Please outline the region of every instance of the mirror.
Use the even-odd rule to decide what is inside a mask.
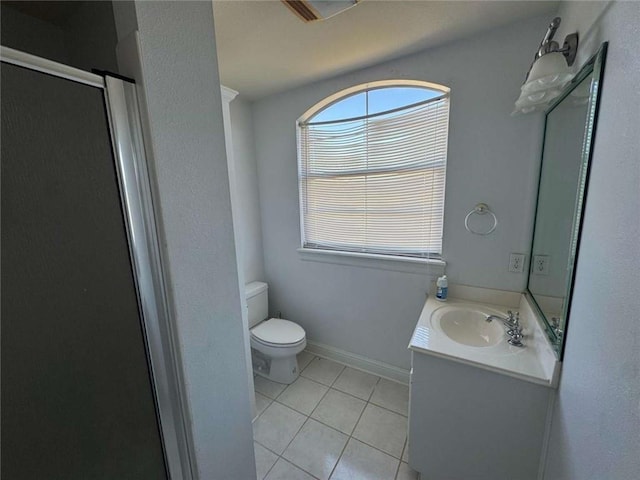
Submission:
[[[531,256],[530,271],[527,290],[545,323],[548,336],[560,360],[561,358],[568,324],[576,258],[578,253],[584,205],[587,191],[592,142],[595,131],[600,88],[606,51],[606,42],[594,57],[583,67],[563,93],[551,106],[546,114],[541,168]]]

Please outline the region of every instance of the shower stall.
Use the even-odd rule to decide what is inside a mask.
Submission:
[[[152,191],[142,138],[135,83],[114,75],[90,73],[4,47],[1,51],[1,386],[1,478],[14,479],[192,479],[188,425],[184,415],[181,373],[167,299],[152,199]]]

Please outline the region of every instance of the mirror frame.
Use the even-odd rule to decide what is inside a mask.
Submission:
[[[529,288],[529,278],[531,274],[532,261],[530,262],[529,275],[527,281],[526,296],[538,315],[542,319],[547,336],[559,360],[563,360],[564,350],[570,318],[572,296],[575,280],[576,265],[579,254],[589,182],[594,139],[597,129],[598,115],[604,72],[604,67],[608,42],[604,42],[595,55],[588,60],[565,88],[562,93],[550,106],[545,112],[545,117],[538,187],[530,253],[532,259],[536,229],[536,221],[540,202],[539,192],[543,169],[544,157],[544,146],[547,133],[546,129],[549,115],[588,75],[593,74],[592,85],[586,119],[592,118],[591,132],[586,139],[582,154],[580,175],[584,177],[584,189],[580,203],[576,195],[576,208],[573,219],[573,233],[571,239],[575,239],[575,250],[569,269],[563,315],[564,319],[563,336],[558,337],[546,317]]]

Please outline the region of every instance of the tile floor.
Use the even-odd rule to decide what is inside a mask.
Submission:
[[[301,375],[295,382],[288,386],[269,381],[261,377],[255,377],[256,402],[258,416],[254,423],[254,442],[258,480],[413,480],[419,477],[407,464],[407,441],[408,387],[313,355],[306,351],[297,356]]]

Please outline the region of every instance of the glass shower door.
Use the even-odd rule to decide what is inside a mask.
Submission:
[[[1,257],[2,264],[1,347],[2,479],[167,479],[163,446],[129,248],[102,89],[2,62],[1,77]]]

